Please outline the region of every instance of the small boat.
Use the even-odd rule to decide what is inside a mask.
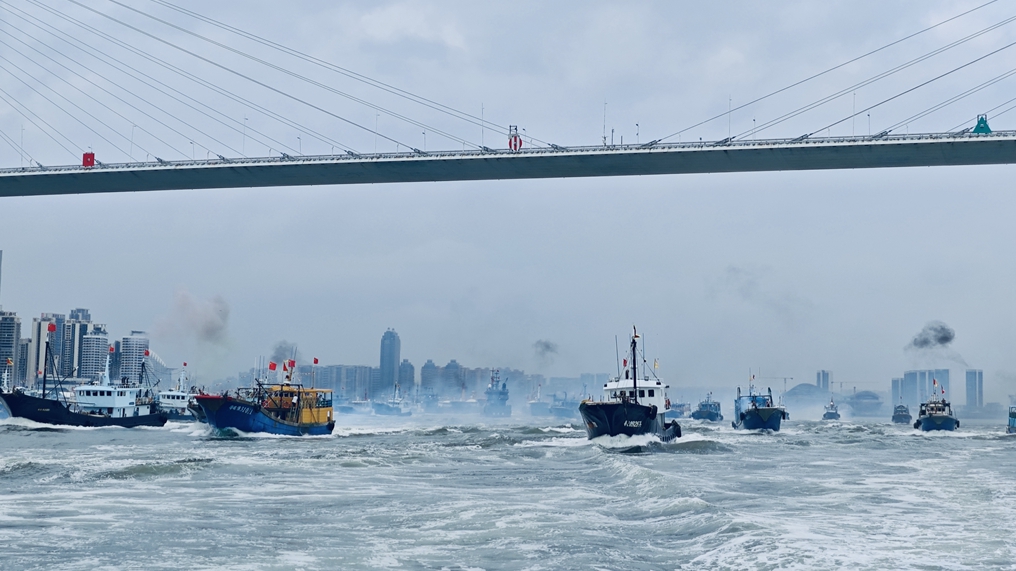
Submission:
[[[160,391],[157,395],[157,405],[160,411],[166,414],[168,419],[174,421],[200,421],[204,419],[195,414],[195,409],[200,410],[194,398],[199,392],[197,388],[192,386],[188,391],[186,388],[188,379],[185,371],[181,371],[175,388],[164,391]]]
[[[47,373],[54,363],[47,340],[43,367],[42,386],[40,391],[29,391],[21,387],[14,387],[0,395],[12,417],[18,417],[45,424],[85,427],[115,426],[128,428],[142,426],[163,426],[167,421],[166,415],[158,411],[151,386],[144,383],[145,364],[142,360],[142,376],[136,381],[124,378],[118,383],[111,382],[109,376],[109,356],[107,355],[105,371],[98,383],[76,386],[70,391],[71,397],[63,390],[60,381],[50,385]],[[50,332],[55,331],[55,326],[50,323]]]
[[[372,410],[375,415],[384,416],[411,416],[412,412],[409,408],[409,403],[406,403],[400,392],[400,384],[396,382],[392,398],[385,402],[376,401],[372,403]]]
[[[829,404],[824,407],[825,411],[822,418],[824,420],[839,420],[841,417],[837,406],[831,397]]]
[[[742,396],[740,387],[738,387],[735,401],[734,412],[736,420],[732,421],[732,426],[736,429],[746,429],[750,430],[765,429],[775,431],[780,431],[781,421],[789,419],[789,415],[784,406],[776,404],[773,398],[771,388],[764,394],[755,393],[753,384],[749,384],[749,390],[748,395]]]
[[[912,417],[907,406],[903,404],[899,404],[894,407],[892,418],[892,422],[898,424],[910,424],[912,421]]]
[[[292,382],[292,370],[296,368],[292,365],[282,384],[265,384],[255,377],[253,387],[237,389],[234,394],[210,395],[199,394],[194,398],[202,409],[209,425],[220,430],[236,430],[249,433],[258,432],[290,436],[330,434],[335,426],[332,405],[332,391],[328,389],[307,388],[300,384]]]
[[[627,435],[632,436],[646,434],[655,435],[665,442],[681,437],[681,427],[676,421],[666,422],[665,415],[667,402],[666,385],[658,378],[651,379],[645,374],[640,380],[637,369],[638,355],[637,345],[638,335],[634,327],[630,350],[630,368],[627,358],[624,363],[625,373],[624,380],[619,376],[604,384],[602,400],[594,401],[590,398],[582,401],[578,407],[589,439],[605,436]]]
[[[507,417],[511,416],[512,406],[507,404],[509,397],[506,381],[501,383],[499,375],[499,370],[496,369],[491,372],[491,379],[485,391],[486,401],[483,407],[483,415],[490,417]]]
[[[1007,434],[1016,434],[1016,406],[1009,406],[1008,423],[1006,430]]]
[[[721,403],[712,399],[712,393],[708,393],[706,399],[700,402],[697,409],[691,413],[691,418],[699,420],[707,420],[711,422],[723,421],[723,417],[721,413]]]
[[[942,430],[951,431],[959,428],[960,424],[959,420],[953,414],[950,403],[944,399],[932,399],[927,402],[921,403],[917,421],[914,422],[914,428],[924,431]]]

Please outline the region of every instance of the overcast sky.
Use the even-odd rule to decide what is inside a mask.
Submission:
[[[327,364],[377,364],[381,334],[390,327],[399,331],[403,356],[419,367],[428,359],[565,376],[614,370],[614,335],[624,339],[635,322],[671,384],[736,386],[750,369],[810,382],[821,367],[849,386],[887,390],[890,378],[917,366],[950,366],[958,387],[964,365],[984,369],[989,401],[1016,391],[1013,166],[909,169],[192,191],[0,199],[0,247],[4,252],[0,304],[24,318],[84,306],[118,338],[138,328],[153,333],[153,347],[170,365],[187,360],[204,379],[235,373],[284,338]],[[634,143],[664,136],[951,17],[984,2],[552,2],[181,2],[183,6],[424,97],[503,124],[517,125],[539,139],[565,145],[598,145],[604,132]],[[29,25],[0,9],[0,40],[25,51],[14,37],[78,61],[84,77],[106,76],[171,113],[163,125],[52,63],[24,58],[0,44],[2,88],[67,136],[68,152],[0,100],[0,130],[17,142],[24,124],[24,150],[42,164],[72,164],[89,147],[108,163],[135,159],[268,153],[270,148],[158,95],[39,31],[18,37]],[[1016,14],[1013,4],[1000,2],[747,109],[680,135],[683,140],[716,140],[764,122]],[[87,5],[260,80],[402,142],[432,149],[462,146],[392,117],[293,80],[104,0]],[[365,153],[374,151],[375,137],[64,1],[41,2]],[[814,130],[1016,40],[1015,22],[760,135],[786,138]],[[481,129],[400,100],[148,2],[125,0],[132,6],[478,144]],[[332,145],[238,103],[213,95],[22,0],[5,0],[194,97],[250,128],[309,154],[331,153]],[[870,112],[875,132],[1011,69],[1014,54],[1005,51]],[[900,129],[924,133],[949,129],[1013,97],[1011,78]],[[903,349],[926,323],[939,319],[957,331],[951,354],[924,355]],[[15,63],[82,106],[79,122],[15,79]],[[868,114],[830,129],[834,136],[869,132]],[[0,167],[18,167],[22,158],[0,142]],[[558,353],[542,360],[533,349],[537,339],[557,344]],[[506,133],[491,130],[481,135],[488,146],[506,147]],[[124,116],[116,116],[62,82],[61,76]],[[1014,111],[990,121],[995,130],[1016,127]],[[95,126],[101,117],[116,134]],[[382,137],[378,150],[396,150]]]

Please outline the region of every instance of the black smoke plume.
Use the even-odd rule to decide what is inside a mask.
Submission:
[[[950,344],[955,338],[955,331],[943,322],[939,321],[932,321],[926,325],[912,340],[910,347],[917,349],[924,349],[940,347],[944,347]]]
[[[552,360],[554,355],[558,353],[558,345],[548,340],[538,340],[533,344],[533,348],[537,356],[541,362],[546,362]]]

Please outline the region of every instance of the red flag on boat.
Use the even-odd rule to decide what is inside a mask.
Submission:
[[[313,364],[316,365],[319,363],[319,359],[315,357],[314,359],[313,357]]]
[[[56,327],[55,323],[49,323],[47,327],[48,332],[54,332],[56,331]]]
[[[295,369],[296,364],[295,360],[290,359],[289,361],[288,359],[288,365],[290,369]]]
[[[144,352],[144,356],[147,357],[151,356],[150,355],[150,352],[147,348]]]
[[[287,366],[286,363],[283,363],[283,372],[288,372]]]
[[[623,361],[622,368],[626,368],[628,363],[627,359],[623,359]]]
[[[115,346],[111,345],[109,347],[109,353],[114,353],[115,351],[114,347]]]
[[[274,362],[269,362],[268,366],[269,370],[274,371],[278,370],[277,369],[277,364]]]
[[[187,362],[184,362],[183,365],[185,367],[187,366]]]

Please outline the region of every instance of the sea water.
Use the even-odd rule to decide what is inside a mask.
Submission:
[[[173,423],[159,429],[80,429],[45,427],[16,419],[0,421],[0,570],[213,569],[732,569],[1016,569],[1016,437],[1005,436],[1002,425],[964,426],[954,433],[926,433],[882,422],[788,422],[780,433],[735,432],[729,425],[684,420],[684,437],[667,445],[648,437],[588,440],[580,426],[536,419],[427,418],[343,417],[331,437],[220,436],[204,425]]]

